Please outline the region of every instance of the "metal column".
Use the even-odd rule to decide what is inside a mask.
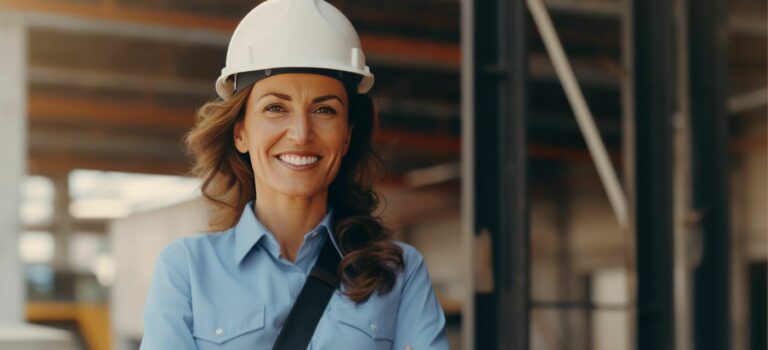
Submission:
[[[493,291],[488,293],[478,293],[476,300],[476,349],[504,349],[527,350],[529,346],[529,249],[529,218],[527,182],[526,102],[527,62],[526,9],[524,0],[475,0],[474,5],[474,92],[474,146],[475,232],[486,230],[491,233],[493,262]]]
[[[689,222],[692,209],[691,169],[690,112],[688,67],[689,57],[688,46],[684,44],[688,41],[688,30],[687,7],[690,0],[675,0],[674,5],[676,42],[681,43],[675,46],[677,70],[676,69],[677,105],[674,121],[674,143],[673,187],[674,267],[675,329],[675,350],[693,350],[692,343],[692,287],[693,283],[691,261],[690,237],[692,232]]]
[[[728,177],[728,167],[727,78],[727,49],[728,27],[726,22],[727,8],[725,0],[698,0],[689,2],[688,9],[689,30],[690,108],[691,114],[693,161],[693,207],[700,215],[699,228],[701,235],[702,251],[700,264],[694,272],[694,348],[701,350],[717,349],[721,350],[730,349],[730,239]]]
[[[462,300],[461,348],[467,350],[475,349],[475,321],[476,317],[475,304],[475,296],[476,286],[474,281],[476,272],[475,239],[475,216],[474,212],[475,204],[475,161],[474,151],[475,147],[474,106],[474,66],[474,31],[474,0],[461,0],[461,142],[461,205],[462,247],[464,262],[464,268],[462,272],[466,287],[464,296]]]
[[[3,169],[0,173],[0,243],[0,275],[3,279],[0,295],[0,323],[15,323],[24,321],[24,311],[25,299],[24,282],[18,248],[18,237],[20,230],[19,214],[20,190],[25,172],[26,152],[26,50],[27,40],[26,31],[23,24],[0,11],[0,78],[0,131],[0,138],[3,142],[0,152]]]
[[[636,237],[637,285],[636,350],[674,350],[673,256],[672,155],[674,150],[672,139],[672,119],[675,97],[675,83],[673,47],[674,33],[672,11],[672,2],[668,0],[635,0],[633,6],[635,87],[636,193]]]

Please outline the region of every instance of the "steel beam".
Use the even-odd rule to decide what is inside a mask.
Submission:
[[[700,350],[723,350],[731,348],[730,337],[731,320],[730,309],[730,259],[731,239],[729,211],[729,182],[727,94],[728,90],[728,47],[727,0],[698,0],[689,2],[688,10],[689,28],[689,46],[690,106],[692,123],[693,176],[693,207],[699,214],[700,220],[698,226],[701,237],[701,263],[694,271],[694,311],[693,320],[694,348]]]
[[[483,175],[475,177],[474,186],[476,198],[474,212],[475,223],[474,232],[490,232],[492,243],[493,289],[490,293],[478,293],[476,300],[476,331],[475,344],[477,349],[504,349],[527,350],[529,346],[529,325],[530,247],[527,181],[526,96],[527,72],[527,13],[524,0],[505,0],[487,1],[474,1],[472,38],[474,43],[474,89],[473,93],[474,107],[474,173]]]
[[[622,15],[623,7],[622,1],[621,1],[569,0],[546,0],[545,3],[550,10],[564,13],[589,16],[619,17]]]
[[[627,73],[625,79],[621,79],[621,93],[622,115],[621,119],[622,139],[622,169],[624,190],[627,195],[628,201],[629,224],[625,230],[624,253],[627,276],[627,302],[630,306],[627,313],[628,323],[628,330],[629,350],[635,350],[637,344],[636,340],[637,336],[637,301],[636,234],[636,226],[635,222],[636,214],[635,206],[636,202],[635,159],[636,154],[635,131],[636,120],[635,116],[634,75],[634,29],[632,9],[636,0],[625,0],[622,5],[621,18],[621,67]]]
[[[551,59],[553,63],[579,126],[581,132],[585,140],[616,217],[618,223],[623,232],[628,226],[628,209],[627,200],[613,165],[608,157],[608,153],[596,125],[595,120],[584,97],[582,90],[576,80],[575,75],[557,34],[548,12],[541,0],[528,0],[527,3]]]
[[[623,1],[581,0],[545,0],[546,5],[550,10],[562,13],[592,17],[596,16],[612,18],[613,17],[623,17],[624,13],[623,7],[627,4],[627,0]],[[748,13],[742,12],[733,15],[730,21],[728,29],[730,33],[741,34],[764,37],[768,35],[768,31],[766,31],[766,17],[758,13]]]
[[[692,350],[692,295],[691,250],[689,246],[691,231],[689,220],[691,212],[691,190],[690,185],[692,178],[691,170],[690,113],[688,66],[689,54],[687,45],[677,45],[675,51],[677,68],[676,77],[677,99],[677,110],[675,116],[673,142],[674,151],[673,180],[673,211],[674,245],[675,350]],[[676,0],[674,3],[676,43],[684,43],[688,41],[688,30],[687,7],[689,0]]]
[[[641,0],[633,3],[635,100],[636,180],[636,260],[637,281],[636,350],[674,350],[673,256],[672,157],[673,152],[672,133],[672,119],[675,97],[673,42],[674,38],[672,4],[669,0]]]
[[[463,298],[461,334],[462,338],[462,349],[471,350],[475,349],[477,332],[476,327],[478,314],[476,310],[476,290],[475,275],[477,270],[476,263],[476,250],[475,237],[476,227],[475,208],[476,204],[475,195],[475,116],[475,25],[475,2],[480,0],[460,0],[461,32],[461,111],[461,211],[461,238],[464,267],[462,273],[465,283],[465,293]]]

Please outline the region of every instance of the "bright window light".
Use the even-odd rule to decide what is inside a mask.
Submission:
[[[123,199],[113,198],[115,199],[103,198],[81,198],[70,202],[69,209],[73,217],[83,219],[104,219],[125,217],[131,213],[130,203]]]
[[[48,263],[53,260],[55,244],[53,237],[50,232],[34,231],[28,231],[20,234],[18,242],[19,250],[22,261],[27,264],[44,263]]]
[[[154,209],[190,200],[199,195],[199,180],[195,178],[159,175],[154,175],[86,170],[75,170],[70,175],[69,180],[71,201],[69,210],[74,218],[89,219],[104,219],[119,218],[127,216],[134,212]]]
[[[43,226],[47,224],[52,220],[53,214],[54,188],[52,181],[49,178],[41,176],[29,176],[25,178],[22,189],[20,212],[19,211],[21,222],[26,226]]]

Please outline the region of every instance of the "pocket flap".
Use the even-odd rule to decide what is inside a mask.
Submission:
[[[193,333],[194,337],[218,344],[221,344],[241,335],[264,327],[265,323],[265,304],[253,304],[239,310],[239,312],[232,314],[222,314],[217,317],[213,315],[209,317],[194,317]]]
[[[346,304],[336,309],[339,313],[338,318],[338,322],[352,327],[367,334],[374,339],[384,339],[394,341],[396,315],[382,305],[378,305],[369,301],[361,305]]]

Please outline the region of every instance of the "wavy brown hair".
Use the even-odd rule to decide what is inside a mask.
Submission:
[[[334,229],[337,241],[345,255],[338,269],[348,297],[358,303],[365,302],[375,291],[385,294],[391,291],[396,281],[397,274],[404,266],[402,249],[390,240],[392,233],[374,213],[379,204],[379,198],[373,188],[374,178],[383,163],[373,148],[373,135],[377,120],[377,114],[372,100],[368,95],[352,93],[348,88],[349,104],[349,124],[354,126],[348,152],[343,159],[337,175],[329,187],[328,201],[334,212]],[[206,103],[198,110],[196,124],[183,139],[188,151],[194,160],[193,173],[202,179],[201,191],[204,197],[214,205],[214,213],[209,224],[212,230],[219,231],[231,228],[236,224],[247,203],[256,197],[253,169],[248,154],[239,154],[234,145],[234,125],[244,117],[245,108],[252,86],[238,93],[230,100],[219,99]]]

